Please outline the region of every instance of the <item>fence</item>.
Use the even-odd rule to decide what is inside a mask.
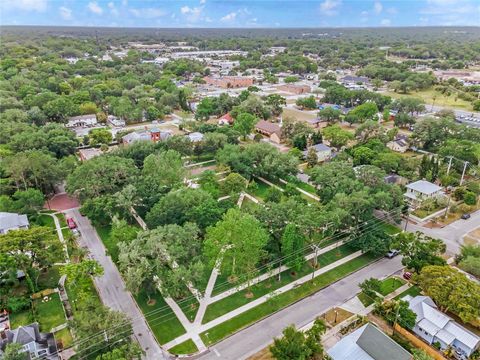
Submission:
[[[410,341],[414,346],[423,350],[436,360],[447,360],[445,357],[429,345],[404,328],[397,324],[395,324],[394,329],[399,333]]]

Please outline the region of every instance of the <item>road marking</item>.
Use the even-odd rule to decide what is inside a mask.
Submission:
[[[216,348],[214,348],[212,349],[216,356],[218,357],[222,356],[221,355]]]

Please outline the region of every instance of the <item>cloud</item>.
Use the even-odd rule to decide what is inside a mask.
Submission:
[[[434,25],[450,26],[455,25],[466,26],[470,25],[474,26],[478,26],[478,14],[480,13],[480,6],[479,8],[475,0],[426,0],[426,6],[420,9],[419,15],[424,16],[429,19],[429,24]],[[477,16],[472,16],[472,14],[476,14]]]
[[[391,20],[389,19],[382,19],[380,23],[383,26],[390,26],[391,24]]]
[[[334,15],[338,13],[337,8],[342,4],[342,0],[326,0],[320,4],[320,11],[325,14],[329,16],[330,16]]]
[[[110,10],[111,14],[115,16],[118,16],[119,15],[119,11],[118,10],[113,2],[109,2],[107,5]]]
[[[165,16],[167,13],[166,11],[160,8],[140,8],[142,9],[131,8],[129,10],[131,14],[138,18],[152,19]]]
[[[202,5],[206,3],[206,0],[200,0],[200,4]]]
[[[224,16],[219,20],[222,22],[231,22],[235,21],[235,20],[237,16],[237,12],[232,12]]]
[[[72,17],[72,10],[66,7],[63,6],[59,8],[59,12],[62,19],[66,20],[70,20]]]
[[[185,16],[187,21],[191,23],[197,22],[202,19],[202,12],[204,7],[203,6],[195,7],[184,6],[180,8],[180,12]]]
[[[103,13],[103,9],[99,6],[97,2],[89,2],[87,6],[88,9],[93,13],[98,14],[96,15],[101,15]]]
[[[47,7],[47,0],[0,0],[0,6],[2,9],[9,10],[34,11],[39,12],[44,12]]]
[[[378,15],[379,14],[382,12],[383,8],[383,7],[382,3],[381,3],[377,1],[377,2],[374,3],[374,5],[373,9],[374,13]]]

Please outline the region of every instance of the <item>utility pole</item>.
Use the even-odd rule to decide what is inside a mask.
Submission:
[[[466,161],[465,161],[463,170],[462,175],[460,182],[460,187],[463,183],[464,177],[466,171],[467,165],[470,162]]]
[[[314,279],[315,271],[318,264],[317,254],[319,249],[319,247],[317,245],[313,244],[312,247],[313,247],[315,252],[314,263],[314,268],[312,274],[312,280]]]
[[[407,212],[407,217],[405,223],[404,231],[408,230],[407,229],[408,224],[409,220],[410,209],[408,207]]]
[[[451,156],[449,156],[449,163],[447,169],[447,176],[448,176],[450,171],[453,157]]]

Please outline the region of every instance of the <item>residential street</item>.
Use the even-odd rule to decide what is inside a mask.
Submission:
[[[356,272],[334,284],[259,322],[229,337],[211,348],[211,352],[199,358],[205,360],[214,360],[221,359],[232,360],[245,359],[270,344],[274,337],[280,336],[283,329],[291,324],[301,327],[309,323],[316,317],[330,308],[341,304],[353,296],[359,291],[358,284],[364,280],[371,277],[381,278],[394,273],[402,269],[401,258],[397,257],[393,259],[383,259]]]
[[[81,235],[79,242],[81,246],[88,248],[93,258],[99,262],[104,269],[104,275],[95,279],[95,283],[102,301],[107,306],[115,310],[121,311],[128,315],[132,320],[134,334],[140,345],[146,352],[146,359],[168,359],[169,357],[161,348],[147,326],[144,316],[129,292],[125,290],[125,286],[119,272],[110,257],[106,257],[106,252],[102,242],[89,220],[81,215],[77,208],[65,211],[67,217],[73,217],[80,231]]]
[[[458,253],[463,242],[463,236],[469,232],[480,226],[480,211],[471,214],[471,218],[466,220],[460,219],[442,228],[435,228],[431,229],[409,223],[406,230],[411,232],[420,231],[429,236],[441,239],[446,243],[448,252],[454,254]],[[402,221],[402,230],[406,224]]]

